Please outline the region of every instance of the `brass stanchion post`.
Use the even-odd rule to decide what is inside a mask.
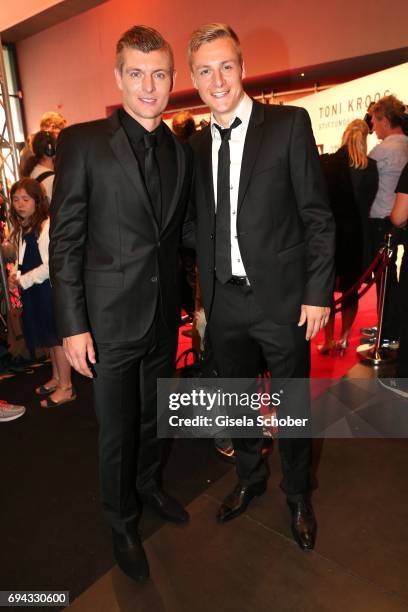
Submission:
[[[378,301],[378,314],[377,333],[374,346],[364,344],[357,348],[357,353],[364,364],[377,366],[385,363],[392,362],[395,358],[395,352],[381,346],[385,297],[389,272],[387,264],[382,272],[380,282],[380,289]],[[395,247],[392,244],[392,233],[387,233],[384,238],[385,242],[384,257],[390,260]]]

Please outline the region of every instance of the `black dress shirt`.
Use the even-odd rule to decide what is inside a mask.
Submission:
[[[121,124],[124,129],[136,158],[138,162],[142,177],[145,179],[145,159],[146,151],[143,138],[146,133],[151,133],[155,134],[157,138],[156,157],[159,168],[162,200],[162,220],[166,218],[176,186],[177,169],[176,152],[173,140],[170,134],[167,133],[162,123],[152,132],[148,132],[138,121],[133,118],[122,108],[119,111],[119,117]]]

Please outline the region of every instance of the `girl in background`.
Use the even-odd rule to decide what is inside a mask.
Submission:
[[[17,252],[18,270],[9,276],[9,285],[12,290],[17,286],[20,288],[23,307],[22,312],[22,320],[25,339],[29,351],[34,355],[35,349],[41,347],[49,347],[52,366],[52,378],[43,385],[36,389],[36,393],[44,398],[41,402],[42,407],[52,407],[74,400],[76,396],[71,384],[71,369],[57,335],[53,311],[51,287],[49,279],[48,257],[49,231],[48,206],[45,194],[41,186],[35,179],[23,178],[12,186],[10,193],[11,204],[10,217],[12,228],[10,239],[14,244]]]

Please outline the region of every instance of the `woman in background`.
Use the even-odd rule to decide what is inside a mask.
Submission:
[[[367,138],[369,130],[365,121],[356,119],[348,125],[343,135],[341,148],[333,154],[326,154],[321,156],[322,167],[327,180],[329,199],[336,223],[336,250],[335,255],[336,285],[335,290],[343,294],[349,290],[359,278],[369,263],[368,246],[368,218],[370,209],[378,188],[378,175],[376,162],[367,157]],[[358,301],[354,296],[343,302],[341,333],[338,342],[334,341],[334,314],[332,314],[325,330],[325,343],[317,348],[321,354],[327,354],[333,349],[345,350],[348,345],[349,334],[358,310]]]

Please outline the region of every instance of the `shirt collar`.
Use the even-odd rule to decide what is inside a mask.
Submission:
[[[247,129],[252,110],[253,102],[251,98],[244,92],[244,95],[238,106],[237,106],[235,115],[230,119],[229,125],[231,125],[237,116],[241,120],[241,124],[234,129],[233,132],[236,136],[242,131],[246,131]],[[215,126],[217,122],[213,114],[211,114],[211,129],[212,137],[219,139],[220,135],[219,130]]]
[[[403,141],[408,140],[408,136],[402,133],[403,134],[391,134],[387,136],[387,137],[383,139],[383,142],[388,141],[386,142],[393,141]]]
[[[128,137],[133,143],[137,143],[142,140],[145,134],[149,133],[156,134],[158,142],[160,144],[164,136],[163,122],[161,122],[157,128],[152,132],[148,132],[141,124],[122,108],[119,108],[119,116],[120,122],[126,133]]]

